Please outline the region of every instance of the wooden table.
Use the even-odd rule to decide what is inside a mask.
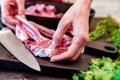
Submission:
[[[48,73],[44,74],[35,72],[24,71],[18,70],[8,69],[5,67],[0,67],[0,80],[71,80],[72,75],[63,75],[65,76],[56,75],[54,75],[58,73],[52,73],[52,76],[50,73],[46,74]],[[95,25],[100,19],[96,18],[94,18],[91,22],[90,27],[90,31],[92,31],[93,30]],[[88,58],[87,54],[84,55],[85,61],[87,64],[87,65],[83,65],[87,67],[86,70],[88,70],[88,62],[89,64],[90,58],[93,58],[93,56],[89,57]],[[15,60],[13,56],[8,56],[12,59],[10,60]],[[4,56],[2,55],[0,54],[0,56]],[[3,57],[0,58],[1,60],[2,58]],[[2,65],[1,63],[0,65]]]

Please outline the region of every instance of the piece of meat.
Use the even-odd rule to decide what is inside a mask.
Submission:
[[[36,28],[40,31],[39,32],[43,34],[47,37],[51,38],[51,40],[53,35],[55,31],[55,30],[47,28],[41,25],[37,24],[34,22],[30,21],[30,22],[33,26],[38,27]],[[61,45],[60,43],[58,47],[65,47],[70,46],[72,39],[72,38],[66,35],[64,35],[63,38],[62,43],[61,41]]]
[[[62,40],[60,44],[56,46],[56,48],[54,49],[50,48],[51,40],[53,35],[55,31],[47,28],[43,26],[37,24],[33,22],[29,22],[25,19],[19,16],[16,16],[16,17],[21,23],[22,27],[20,26],[15,26],[20,28],[16,29],[16,34],[18,34],[18,35],[17,37],[22,41],[24,42],[26,47],[36,56],[43,57],[51,57],[52,55],[59,54],[67,50],[67,49],[71,44],[72,39],[68,36],[66,35],[64,35]],[[19,36],[19,35],[23,35],[21,36],[23,37]],[[42,36],[44,35],[47,37]],[[47,38],[48,37],[50,38]]]
[[[63,15],[63,13],[60,13],[56,14],[57,10],[55,6],[54,5],[50,5],[49,3],[49,5],[41,4],[34,4],[36,5],[32,5],[26,8],[26,14],[35,16],[46,17],[59,18],[61,18]]]
[[[28,21],[19,16],[16,16],[17,19],[21,21],[22,25],[21,23],[22,27],[21,29],[24,30],[30,37],[36,41],[42,38],[41,37],[41,36],[38,30],[37,29],[37,28],[30,24],[29,23]],[[22,29],[22,28],[23,28],[24,29]]]

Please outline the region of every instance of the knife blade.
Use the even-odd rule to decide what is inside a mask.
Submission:
[[[21,62],[27,66],[37,71],[41,71],[40,66],[35,58],[32,54],[24,45],[14,34],[11,30],[7,28],[2,28],[4,29],[0,30],[0,41],[3,46],[14,56]]]

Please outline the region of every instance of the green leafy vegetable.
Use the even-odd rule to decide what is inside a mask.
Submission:
[[[113,76],[113,79],[116,80],[120,80],[120,68],[118,68]]]
[[[86,71],[81,71],[77,74],[76,72],[73,79],[74,80],[79,80],[81,78],[84,80],[120,80],[120,61],[113,62],[112,59],[103,57],[102,59],[91,59],[90,66],[89,65],[90,69],[91,70],[84,72]],[[77,78],[78,79],[75,78],[76,76]]]
[[[118,48],[119,50],[118,52],[120,53],[120,29],[116,29],[118,30],[113,31],[111,35],[107,40],[109,42],[110,42]]]
[[[94,41],[102,37],[107,33],[105,32],[110,32],[108,33],[112,34],[112,32],[119,29],[120,28],[120,24],[117,23],[112,17],[108,16],[109,17],[104,18],[97,23],[95,28],[92,32],[91,31],[89,36],[91,41]]]
[[[75,73],[72,78],[75,80],[79,80],[79,76]]]

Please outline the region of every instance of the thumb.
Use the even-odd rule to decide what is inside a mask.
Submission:
[[[25,0],[17,0],[17,5],[18,5],[18,15],[20,15],[24,17],[25,16]],[[24,16],[23,15],[24,15]]]

